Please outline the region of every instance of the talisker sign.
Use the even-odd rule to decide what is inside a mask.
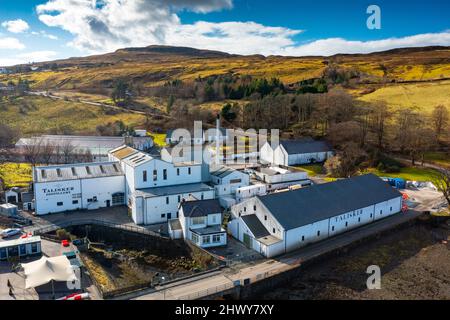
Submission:
[[[68,187],[64,188],[53,188],[49,189],[45,188],[43,190],[44,194],[48,196],[58,195],[71,194],[72,191],[74,191],[74,187]]]

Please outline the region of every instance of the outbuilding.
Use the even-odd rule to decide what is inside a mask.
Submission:
[[[290,140],[280,141],[279,145],[273,148],[269,142],[266,142],[261,149],[260,156],[263,161],[274,164],[285,166],[291,166],[323,162],[334,155],[333,150],[329,144],[325,141],[318,141],[311,139],[304,139],[300,140]]]
[[[41,253],[41,239],[38,235],[33,237],[29,237],[16,239],[15,240],[5,241],[0,242],[0,260],[5,260],[16,257],[22,258],[27,256],[38,255]]]
[[[370,174],[352,178],[291,191],[284,192],[255,197],[233,207],[232,212],[232,220],[229,224],[229,230],[233,236],[251,248],[268,257],[280,255],[350,230],[393,215],[402,211],[402,194],[374,175]]]

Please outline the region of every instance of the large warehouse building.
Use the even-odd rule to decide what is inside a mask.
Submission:
[[[94,163],[65,165],[41,167],[34,167],[33,173],[35,208],[36,214],[41,215],[76,210],[93,210],[101,208],[121,205],[125,204],[124,194],[125,184],[124,172],[118,162],[107,162],[103,163]]]
[[[233,207],[232,212],[233,219],[228,226],[229,230],[234,237],[265,256],[272,257],[289,252],[307,245],[392,215],[400,212],[402,207],[402,194],[374,175],[370,174],[326,184],[319,185],[297,190],[255,197]]]

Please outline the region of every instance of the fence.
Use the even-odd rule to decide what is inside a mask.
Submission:
[[[220,293],[237,287],[239,287],[232,283],[228,283],[223,285],[212,287],[214,288],[210,288],[186,295],[178,297],[177,300],[194,300],[210,296],[219,293]],[[168,295],[167,298],[171,298]]]
[[[117,224],[101,220],[93,219],[81,219],[57,224],[53,224],[45,227],[33,230],[33,235],[41,235],[55,231],[59,229],[76,226],[89,225],[94,225],[107,227],[120,230],[142,234],[165,239],[170,239],[160,233],[145,229],[141,227],[130,225]]]

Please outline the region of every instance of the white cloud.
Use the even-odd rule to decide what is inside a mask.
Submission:
[[[303,44],[296,43],[294,37],[303,31],[280,27],[272,27],[252,22],[229,22],[215,23],[200,21],[193,24],[182,24],[177,14],[181,9],[202,13],[232,8],[232,0],[69,0],[47,0],[47,2],[37,6],[37,12],[40,20],[48,26],[61,28],[73,34],[74,38],[69,44],[85,53],[98,53],[114,51],[119,48],[145,46],[155,44],[196,47],[197,48],[217,50],[238,54],[291,55],[332,55],[338,53],[365,53],[403,47],[437,45],[450,45],[450,32],[423,34],[400,38],[394,38],[372,41],[355,41],[338,38],[322,39]]]
[[[29,31],[29,26],[27,22],[21,19],[16,19],[18,20],[4,21],[1,25],[3,26],[2,27],[6,28],[9,32],[14,33],[22,33],[27,31],[28,29]]]
[[[3,37],[5,38],[0,38],[0,49],[18,49],[20,50],[25,48],[25,45],[18,40],[19,39],[8,37]]]
[[[57,57],[58,53],[54,51],[33,51],[31,52],[26,52],[18,54],[11,58],[4,58],[0,57],[0,66],[9,66],[22,64],[26,64],[36,62],[51,61]]]
[[[59,38],[57,36],[50,34],[45,31],[41,31],[37,32],[38,31],[32,31],[31,34],[36,36],[40,36],[53,40],[58,40]]]

